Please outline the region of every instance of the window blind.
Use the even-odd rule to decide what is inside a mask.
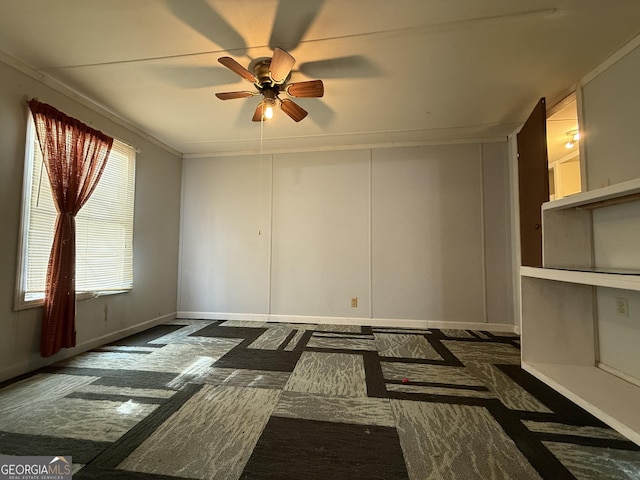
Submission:
[[[99,183],[89,199],[76,216],[76,293],[105,293],[131,289],[133,285],[133,224],[134,202],[135,152],[133,147],[114,139],[114,143]],[[23,219],[28,226],[23,259],[23,301],[28,302],[42,299],[44,295],[47,269],[55,225],[56,211],[46,170],[32,120],[28,131],[31,138],[26,159],[32,163],[26,170],[31,176],[30,182],[25,182],[31,188],[28,196],[29,206],[25,211],[27,218]]]

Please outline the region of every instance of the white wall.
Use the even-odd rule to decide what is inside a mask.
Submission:
[[[596,297],[598,320],[599,360],[609,367],[640,380],[640,305],[640,292],[602,288],[598,288]],[[640,250],[639,246],[640,230],[640,201],[593,210],[593,236],[595,265],[606,268],[640,271]],[[627,299],[629,313],[627,317],[618,315],[616,308],[616,298]]]
[[[617,371],[634,378],[640,383],[640,351],[638,347],[640,339],[640,292],[603,288],[597,288],[598,339],[599,355],[599,361]],[[616,313],[616,302],[617,298],[627,300],[629,317],[621,316]]]
[[[206,312],[267,313],[268,303],[270,204],[269,190],[271,170],[271,158],[267,155],[261,163],[259,156],[240,156],[226,158],[185,160],[183,171],[183,193],[180,283],[180,310]],[[262,178],[263,189],[259,186]]]
[[[273,228],[271,294],[271,313],[278,315],[314,316],[331,317],[370,317],[369,278],[369,222],[370,151],[315,152],[275,155],[273,175]],[[352,297],[358,297],[358,307],[352,310],[350,303]]]
[[[640,109],[640,39],[636,40],[609,60],[605,67],[582,84],[582,124],[588,189],[592,190],[604,186],[640,178],[640,136],[638,132],[638,113]],[[640,380],[640,295],[636,292],[621,290],[598,288],[596,297],[598,317],[599,360],[609,367]],[[638,240],[640,233],[640,202],[636,202],[593,210],[594,259],[596,266],[629,269],[640,269],[640,251]],[[629,305],[629,317],[622,317],[616,314],[615,298],[626,298]]]
[[[179,315],[213,318],[261,318],[324,321],[403,323],[447,322],[513,324],[507,149],[505,143],[404,147],[277,154],[258,156],[185,159],[183,166],[183,209]],[[358,297],[358,308],[350,307],[351,297]]]
[[[587,190],[593,189],[634,179],[640,177],[640,135],[638,135],[638,113],[640,109],[640,46],[623,55],[609,67],[584,83],[582,87],[582,108],[583,116],[580,127],[584,133],[582,141],[587,163]],[[640,42],[636,38],[635,45]]]
[[[640,202],[634,202],[592,210],[593,227],[594,261],[596,266],[603,268],[626,269],[640,271],[640,250],[639,246],[640,232]]]
[[[125,335],[154,323],[175,316],[176,305],[181,164],[177,156],[134,133],[126,128],[28,75],[0,62],[0,176],[0,198],[3,214],[3,227],[0,231],[0,362],[0,380],[29,371],[77,352]],[[88,124],[141,149],[137,157],[134,233],[134,287],[131,293],[101,297],[97,299],[78,302],[76,327],[78,348],[66,349],[45,360],[39,356],[40,327],[42,308],[17,311],[13,310],[19,235],[27,112],[26,100],[33,96]]]
[[[518,303],[514,295],[514,279],[518,277],[515,273],[513,261],[512,234],[512,210],[509,205],[518,205],[512,201],[512,193],[509,187],[511,174],[508,164],[508,145],[498,144],[482,144],[483,178],[485,266],[486,298],[487,318],[492,322],[513,324],[519,326],[519,319],[514,310]]]
[[[373,276],[374,316],[381,318],[421,319],[447,321],[484,321],[482,201],[482,173],[481,150],[479,145],[462,145],[458,146],[424,147],[374,150],[373,189]]]

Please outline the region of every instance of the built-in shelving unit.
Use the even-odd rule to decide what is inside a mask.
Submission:
[[[593,236],[593,210],[636,201],[640,210],[640,178],[546,203],[542,207],[543,229],[543,268],[521,267],[522,293],[522,367],[640,445],[640,387],[599,368],[596,292],[596,288],[601,287],[640,292],[640,271],[636,274],[606,272],[606,265],[596,265]]]

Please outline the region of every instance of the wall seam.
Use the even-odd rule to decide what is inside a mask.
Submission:
[[[488,312],[488,301],[487,294],[488,290],[487,285],[487,273],[486,226],[486,217],[485,190],[485,181],[484,154],[484,144],[479,144],[480,162],[480,200],[481,212],[480,219],[482,236],[481,234],[482,248],[482,266],[483,280],[482,284],[483,296],[483,314],[485,323],[489,323]]]
[[[270,170],[269,215],[269,228],[268,251],[268,264],[267,303],[267,312],[270,316],[272,313],[272,289],[273,277],[272,279],[273,271],[273,220],[274,214],[273,210],[274,200],[274,155],[269,155],[270,161]]]
[[[369,318],[373,318],[373,310],[374,306],[373,293],[373,151],[371,148],[369,151],[369,283]]]

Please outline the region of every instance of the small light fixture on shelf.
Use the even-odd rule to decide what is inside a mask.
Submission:
[[[570,149],[574,147],[578,141],[580,137],[580,134],[578,129],[574,129],[569,131],[568,131],[564,134],[571,138],[570,139],[565,145],[566,149]]]

